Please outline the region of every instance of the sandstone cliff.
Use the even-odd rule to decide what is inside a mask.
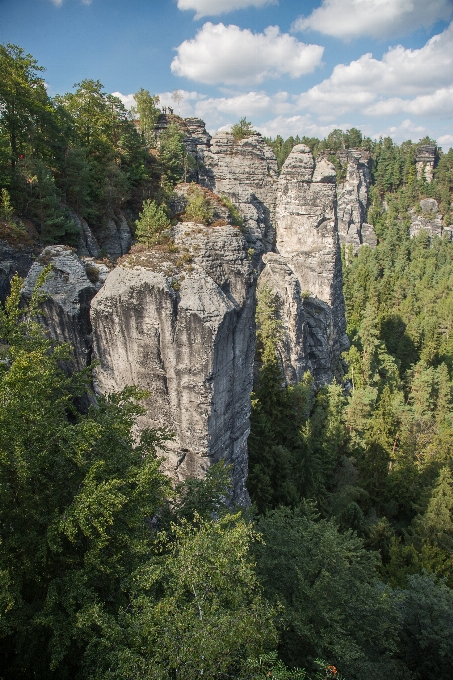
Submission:
[[[410,236],[413,237],[422,231],[427,231],[430,236],[444,236],[451,239],[453,230],[453,225],[444,226],[443,221],[443,215],[439,213],[439,207],[437,201],[432,198],[426,198],[419,201],[420,213],[413,209],[410,212],[411,219],[410,230]]]
[[[238,208],[244,220],[245,233],[249,246],[255,250],[255,264],[260,265],[260,254],[272,250],[275,240],[274,217],[278,176],[278,167],[274,153],[259,134],[254,134],[241,140],[236,141],[232,134],[227,132],[219,132],[212,138],[210,147],[203,151],[203,166],[199,170],[200,183],[218,195],[226,195]]]
[[[300,379],[302,370],[311,369],[318,382],[327,382],[335,376],[341,376],[340,354],[349,346],[345,330],[345,312],[342,288],[342,276],[336,210],[336,175],[334,166],[323,156],[316,164],[310,149],[305,145],[296,145],[283,166],[278,184],[276,210],[277,250],[297,279],[303,303],[298,303],[297,308],[303,310],[303,341],[295,364],[290,356],[283,358],[283,366],[292,366],[292,370],[286,369],[287,379],[292,382],[291,374]],[[267,267],[275,267],[275,263],[268,259],[262,275],[264,281],[269,277]],[[292,322],[286,321],[283,314],[284,325],[290,327]]]
[[[96,372],[96,389],[105,393],[133,384],[151,391],[146,403],[147,412],[140,423],[140,427],[165,427],[175,433],[175,439],[169,445],[164,467],[173,478],[182,479],[188,476],[202,476],[210,465],[222,459],[233,466],[234,495],[238,502],[246,502],[247,449],[254,352],[254,305],[255,280],[247,252],[247,244],[240,232],[232,227],[209,228],[186,222],[175,227],[173,237],[179,253],[155,251],[132,254],[107,277],[106,283],[93,300],[91,312],[94,353],[99,362]]]
[[[91,337],[90,302],[102,284],[103,274],[105,275],[105,265],[97,265],[89,260],[89,268],[71,249],[65,246],[47,246],[33,264],[24,283],[22,294],[25,300],[29,299],[38,277],[46,265],[52,264],[52,271],[43,287],[43,291],[47,296],[43,304],[43,315],[40,320],[52,337],[59,342],[67,342],[73,346],[75,367],[81,369],[87,366],[91,359]],[[89,274],[92,279],[97,278],[97,284],[89,280]],[[97,277],[92,276],[97,270]]]
[[[338,153],[337,157],[345,172],[345,181],[340,181],[337,187],[337,207],[339,239],[341,244],[352,245],[355,251],[363,244],[375,247],[377,242],[373,227],[365,222],[367,213],[369,188],[371,180],[370,166],[371,162],[370,153],[362,149],[348,149]]]
[[[420,179],[424,176],[428,183],[430,183],[434,176],[434,169],[437,156],[437,146],[434,144],[427,144],[417,147],[416,152],[416,164],[417,178]]]

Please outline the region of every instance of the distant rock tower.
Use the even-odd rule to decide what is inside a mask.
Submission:
[[[420,179],[424,176],[429,184],[433,179],[434,169],[437,153],[437,148],[435,144],[426,144],[418,147],[416,151],[416,162],[417,178]]]

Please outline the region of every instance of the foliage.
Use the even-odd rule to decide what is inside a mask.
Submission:
[[[183,178],[184,172],[184,160],[186,156],[185,148],[182,142],[184,135],[176,123],[172,122],[161,134],[158,141],[159,159],[162,167],[162,171],[167,181],[173,186],[177,184]]]
[[[189,188],[187,195],[188,200],[185,212],[185,220],[207,225],[212,221],[214,212],[213,208],[203,189],[192,183]]]
[[[6,221],[10,221],[14,212],[14,209],[11,203],[9,192],[4,187],[1,191],[0,200],[0,217]]]
[[[396,670],[398,665],[391,657],[396,648],[396,642],[399,629],[399,616],[389,590],[377,581],[378,556],[364,548],[363,542],[351,532],[340,533],[334,521],[320,519],[309,504],[296,509],[279,508],[258,519],[257,527],[263,536],[263,542],[256,546],[258,570],[266,595],[273,601],[279,601],[285,608],[279,625],[281,635],[279,649],[284,662],[306,668],[310,672],[315,669],[315,658],[321,654],[327,658],[349,678],[361,678],[370,677],[362,670],[366,667],[371,676],[378,675],[388,665]]]
[[[219,498],[227,492],[227,478],[221,469],[203,481],[178,489],[172,524],[156,532],[155,526],[172,493],[168,479],[161,472],[156,449],[164,448],[164,431],[143,431],[138,435],[134,425],[142,410],[138,402],[142,394],[132,387],[96,401],[84,416],[76,410],[73,399],[88,389],[89,370],[68,377],[59,366],[70,355],[68,346],[55,346],[35,320],[42,297],[36,288],[27,309],[20,307],[21,279],[13,279],[12,292],[0,314],[0,332],[4,350],[0,370],[0,487],[0,521],[2,549],[0,557],[0,635],[2,639],[0,673],[3,678],[108,678],[151,677],[171,680],[181,668],[185,679],[199,677],[201,670],[208,677],[224,677],[224,673],[239,673],[247,658],[262,653],[264,644],[276,644],[272,607],[264,601],[249,550],[257,535],[240,514],[223,511],[217,519],[207,515],[210,502],[220,509]],[[50,273],[48,267],[38,279],[38,288]],[[192,502],[204,509],[205,516],[197,514]]]
[[[165,208],[161,205],[157,205],[155,201],[149,199],[144,202],[142,211],[139,216],[139,218],[136,222],[136,237],[138,242],[146,244],[147,247],[150,247],[157,242],[163,231],[169,227],[170,223]]]
[[[231,129],[231,133],[233,136],[235,141],[239,141],[246,138],[256,133],[251,122],[247,121],[246,117],[242,117],[239,122],[234,124]]]
[[[222,194],[221,198],[222,202],[228,209],[234,226],[239,226],[242,230],[244,226],[244,221],[240,214],[239,210],[229,197],[223,194]]]
[[[131,110],[133,114],[138,115],[140,130],[145,142],[148,147],[154,147],[156,143],[154,128],[160,113],[158,106],[160,100],[157,95],[150,95],[149,91],[142,88],[134,95],[136,105]]]

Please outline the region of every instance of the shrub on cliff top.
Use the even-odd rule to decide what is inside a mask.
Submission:
[[[149,199],[143,203],[143,209],[139,216],[139,218],[136,222],[136,238],[139,243],[143,243],[149,248],[158,241],[159,237],[166,228],[170,226],[170,222],[167,215],[164,207]]]
[[[214,214],[213,208],[203,190],[196,185],[192,183],[188,191],[188,202],[185,213],[185,220],[207,225],[211,222]]]
[[[235,141],[238,141],[252,135],[256,132],[253,127],[251,122],[247,121],[245,116],[239,120],[240,121],[232,126],[231,132],[234,137]]]

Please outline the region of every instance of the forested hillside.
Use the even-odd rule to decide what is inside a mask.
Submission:
[[[411,238],[410,227],[414,215],[424,216],[420,200],[435,198],[445,228],[452,224],[453,150],[438,154],[432,182],[416,172],[415,149],[434,140],[396,144],[389,138],[373,141],[354,129],[333,131],[324,141],[306,137],[268,140],[281,167],[294,145],[302,141],[315,152],[330,152],[340,180],[344,169],[334,154],[346,148],[367,148],[371,155],[372,178],[367,218],[378,236],[377,248],[342,249],[344,292],[350,348],[343,356],[343,380],[317,389],[308,372],[298,385],[285,385],[279,354],[282,326],[275,292],[266,285],[259,290],[256,321],[259,374],[252,400],[248,487],[252,508],[232,508],[229,473],[221,464],[212,467],[203,481],[191,479],[173,488],[162,472],[159,455],[173,435],[166,430],[146,430],[137,438],[136,422],[143,413],[140,400],[150,396],[132,387],[86,405],[93,367],[68,375],[69,347],[50,340],[36,321],[42,300],[40,287],[51,273],[45,267],[27,307],[21,297],[21,279],[13,278],[11,294],[0,314],[0,679],[189,680],[200,678],[247,680],[323,679],[448,680],[453,647],[453,241],[423,231]],[[64,96],[48,97],[38,63],[16,46],[0,46],[0,140],[1,238],[18,247],[27,242],[75,244],[78,233],[74,213],[89,221],[94,232],[120,210],[126,214],[144,251],[153,243],[169,252],[172,244],[158,241],[170,223],[168,207],[176,184],[185,178],[191,163],[177,119],[156,139],[159,100],[144,89],[136,94],[137,109],[131,113],[97,81],[85,80]],[[203,225],[215,219],[209,191],[190,186],[186,216]],[[216,208],[229,212],[237,233],[244,226],[236,207],[223,198]],[[232,130],[238,140],[254,132],[244,118]]]

